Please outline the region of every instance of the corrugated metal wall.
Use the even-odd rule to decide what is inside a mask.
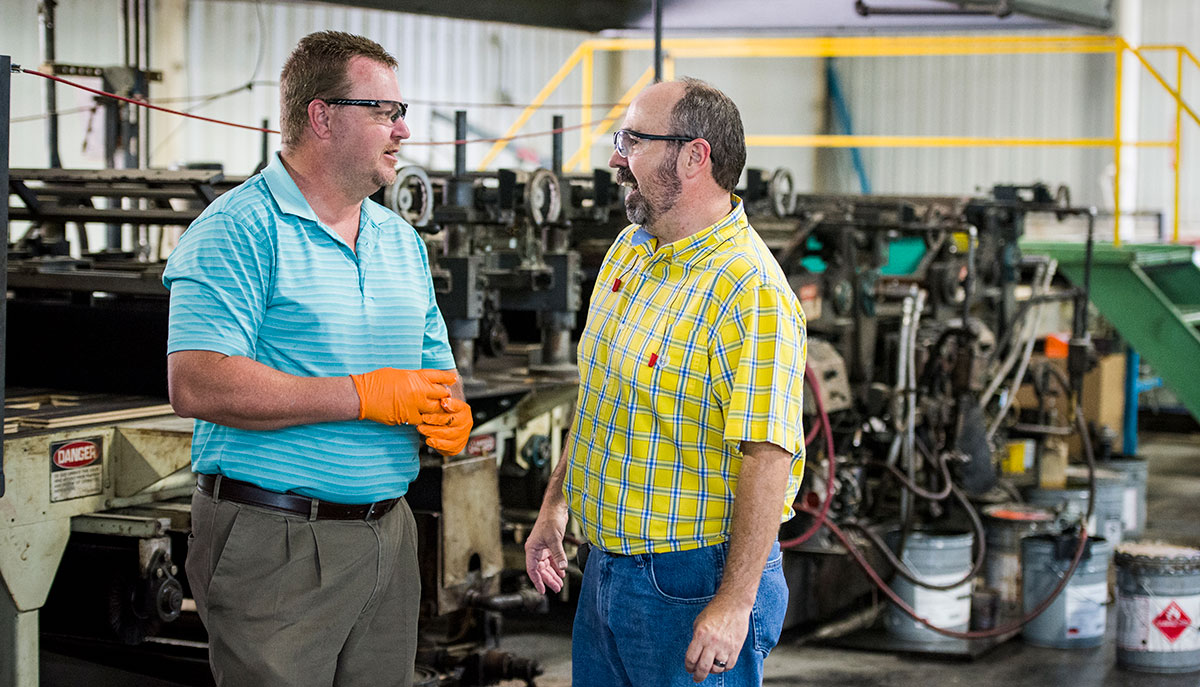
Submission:
[[[885,58],[838,58],[837,67],[857,134],[1047,138],[1111,138],[1113,57],[1107,55],[988,55],[976,56]],[[1021,147],[978,149],[875,148],[862,151],[868,174],[875,193],[969,193],[996,183],[1041,181],[1070,184],[1077,202],[1100,202],[1099,180],[1111,153],[1100,149]],[[851,180],[843,173],[839,175],[843,190],[858,190],[844,185]]]
[[[795,134],[816,132],[823,126],[825,99],[821,60],[808,58],[782,59],[754,58],[682,58],[675,61],[675,77],[688,76],[704,80],[728,94],[738,106],[747,135]],[[747,166],[771,170],[780,167],[789,168],[798,189],[814,188],[818,183],[815,161],[817,152],[810,148],[755,147],[747,150]],[[650,51],[630,51],[597,58],[597,63],[615,74],[606,99],[616,101],[654,62]],[[611,138],[595,141],[592,153],[593,166],[603,165],[612,152]]]
[[[223,0],[153,0],[156,46],[154,67],[166,72],[166,81],[153,87],[153,98],[219,93],[252,81],[267,82],[214,100],[190,100],[175,104],[206,116],[256,125],[264,118],[277,127],[277,93],[273,84],[285,57],[302,35],[328,27],[361,33],[378,40],[399,58],[401,91],[414,103],[410,116],[415,141],[452,139],[453,102],[529,102],[587,34],[294,2],[246,2]],[[835,63],[857,133],[1045,137],[1111,137],[1113,59],[1105,54],[953,57],[841,58]],[[1068,183],[1077,202],[1107,205],[1111,152],[1104,149],[1032,148],[976,149],[864,149],[868,176],[876,193],[966,193],[1000,182]],[[742,108],[749,133],[813,133],[827,130],[821,60],[679,60],[676,73],[702,77],[727,90]],[[157,166],[210,160],[222,162],[231,173],[248,173],[260,159],[261,135],[155,114],[152,118],[151,162]],[[120,62],[119,0],[59,0],[58,57],[63,62],[114,64]],[[858,191],[847,152],[757,148],[750,151],[750,166],[793,168],[799,189]],[[1183,42],[1200,52],[1200,4],[1192,0],[1147,0],[1143,4],[1143,43]],[[6,3],[0,41],[17,62],[35,66],[39,61],[36,2]],[[1162,150],[1141,150],[1138,209],[1171,211],[1171,154]],[[1185,117],[1183,199],[1184,234],[1200,235],[1200,200],[1192,190],[1200,187],[1200,128]],[[62,152],[65,166],[100,166],[99,121],[87,140],[89,115],[78,113],[62,117]],[[649,63],[649,53],[631,53],[619,58],[597,57],[596,101],[614,101]],[[1142,73],[1141,138],[1162,139],[1173,136],[1174,106],[1146,73]],[[41,121],[16,121],[13,125],[12,166],[43,166],[47,160]],[[43,82],[31,76],[14,75],[13,117],[36,115],[43,107]],[[515,119],[520,110],[469,107],[473,136],[498,135]],[[403,151],[414,162],[442,170],[452,166],[451,148],[410,146]],[[551,150],[549,137],[521,140],[512,147],[526,160],[546,161]],[[577,70],[551,99],[550,104],[578,104],[580,77]],[[1193,104],[1200,103],[1200,69],[1188,64],[1184,88]],[[60,109],[90,104],[90,96],[59,86]],[[526,132],[550,129],[551,106],[526,125]],[[609,153],[605,140],[592,148],[592,166],[602,166]],[[469,164],[474,167],[489,147],[481,143],[469,149]],[[1163,54],[1155,63],[1173,79],[1173,57]],[[508,152],[493,164],[515,166],[519,159]],[[579,122],[578,110],[564,107],[568,125]],[[579,138],[567,135],[568,156]]]
[[[276,81],[285,57],[303,35],[322,29],[343,30],[372,37],[398,58],[401,92],[414,103],[408,118],[415,141],[453,140],[453,102],[529,102],[586,34],[304,3],[262,4],[197,0],[189,3],[187,79],[193,93],[216,92],[250,81],[260,40],[258,10],[265,12],[266,58],[255,78]],[[212,159],[225,160],[232,169],[248,171],[258,161],[259,135],[230,131],[217,138],[197,131],[205,124],[186,124],[188,144],[182,154],[187,160]],[[277,126],[277,90],[272,86],[224,99],[203,109],[207,116],[252,123],[266,116]],[[500,135],[521,111],[509,108],[468,108],[472,137]],[[414,161],[434,168],[450,168],[454,161],[451,147],[410,147],[402,151]],[[549,137],[522,142],[521,147],[532,149],[543,158],[550,155]],[[474,166],[487,150],[487,145],[473,145],[468,148],[468,164]],[[528,130],[549,130],[550,115],[536,116]],[[577,88],[561,92],[552,102],[578,102]],[[500,161],[512,165],[512,157]]]
[[[872,134],[1058,138],[1112,137],[1114,58],[1110,55],[1014,55],[987,56],[838,59],[837,64],[857,133]],[[1044,182],[1070,185],[1074,201],[1111,209],[1111,149],[1021,147],[981,149],[864,149],[863,156],[875,193],[967,193],[1000,182]],[[1180,43],[1200,51],[1200,4],[1192,0],[1152,0],[1144,3],[1141,44]],[[1139,150],[1138,206],[1121,209],[1163,213],[1168,233],[1172,219],[1172,152],[1156,148]],[[1181,235],[1200,238],[1200,200],[1194,190],[1200,189],[1200,127],[1185,116],[1182,128]],[[1141,71],[1140,140],[1171,140],[1174,135],[1175,103],[1146,70]],[[831,190],[858,191],[845,153],[823,153],[820,159]],[[1200,103],[1200,69],[1190,63],[1185,66],[1184,95],[1194,108]],[[1151,61],[1174,84],[1176,70],[1174,52],[1159,55]]]
[[[1184,44],[1200,58],[1200,3],[1195,0],[1143,0],[1142,44]],[[1181,235],[1195,240],[1200,237],[1200,126],[1185,113],[1182,118],[1181,157],[1183,164],[1180,182],[1180,197]],[[1173,204],[1173,153],[1166,150],[1141,151],[1139,162],[1139,206],[1148,209],[1163,209],[1169,226]],[[1175,128],[1175,101],[1167,95],[1147,71],[1143,70],[1140,116],[1140,137],[1144,139],[1163,140],[1173,139]],[[1193,110],[1200,113],[1200,66],[1189,62],[1185,55],[1183,94]],[[1175,53],[1162,52],[1149,59],[1151,63],[1174,87],[1177,72]]]
[[[58,39],[56,43],[57,62],[79,64],[117,64],[123,61],[119,27],[120,3],[116,0],[60,0],[59,7]],[[44,122],[39,116],[44,110],[46,81],[38,77],[13,73],[12,82],[10,145],[10,166],[15,167],[45,167],[49,163]],[[11,55],[13,62],[27,68],[38,69],[41,62],[37,2],[30,0],[6,1],[0,14],[0,52]],[[60,119],[61,154],[65,167],[102,167],[103,145],[99,136],[100,120],[93,121],[95,136],[85,138],[90,119],[89,111],[84,110],[63,115]],[[93,97],[81,91],[61,86],[57,88],[58,109],[65,112],[92,107]],[[99,87],[100,79],[79,79],[90,86]]]
[[[155,0],[154,5],[156,53],[152,68],[164,70],[166,80],[151,87],[151,98],[214,95],[251,82],[265,82],[216,99],[192,99],[166,105],[208,117],[254,125],[266,118],[273,129],[278,126],[277,79],[284,59],[303,35],[321,29],[345,30],[374,38],[397,57],[402,94],[414,102],[409,115],[414,141],[452,140],[454,107],[446,102],[529,102],[587,34],[296,2],[266,3],[201,0]],[[231,173],[249,173],[260,160],[261,134],[154,113],[151,118],[151,162],[154,167],[201,161],[221,161]],[[122,62],[119,26],[120,4],[117,0],[60,0],[58,10],[58,60],[64,62],[108,65]],[[18,63],[36,67],[39,57],[36,1],[6,2],[0,42]],[[47,161],[42,121],[15,122],[11,158],[12,166],[44,166]],[[100,167],[99,156],[80,153],[88,118],[86,114],[64,115],[60,124],[64,167]],[[13,118],[41,113],[44,103],[42,79],[14,74]],[[502,134],[521,110],[510,108],[468,108],[473,137]],[[411,147],[403,151],[415,162],[445,169],[454,163],[451,147]],[[523,140],[517,147],[528,157],[550,158],[550,137]],[[91,96],[59,86],[60,110],[91,102]],[[549,103],[578,103],[580,95],[577,73]],[[525,130],[549,130],[551,114],[537,114]],[[489,147],[484,144],[469,146],[469,165],[475,165]],[[498,164],[515,164],[512,154],[498,159]],[[270,138],[271,150],[278,146],[278,137]]]

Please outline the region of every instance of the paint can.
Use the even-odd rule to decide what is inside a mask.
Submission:
[[[1137,671],[1157,673],[1182,673],[1200,671],[1200,549],[1157,542],[1127,542],[1118,547],[1116,554],[1118,621],[1116,657],[1118,666]]]
[[[1146,494],[1148,471],[1148,462],[1142,459],[1125,458],[1104,461],[1099,464],[1103,469],[1119,473],[1125,477],[1125,486],[1123,494],[1122,520],[1124,529],[1123,539],[1138,539],[1144,531],[1147,517]]]
[[[1125,477],[1119,472],[1096,469],[1095,503],[1092,516],[1086,524],[1089,535],[1105,538],[1111,547],[1121,541],[1123,532],[1122,515],[1124,501]],[[1081,472],[1076,466],[1068,469],[1066,488],[1034,488],[1028,492],[1028,501],[1032,504],[1051,508],[1068,520],[1075,521],[1086,513],[1088,501],[1088,480],[1085,467]]]
[[[914,531],[909,534],[904,544],[901,560],[918,579],[929,584],[943,585],[965,580],[949,590],[928,589],[915,584],[899,575],[894,576],[891,587],[903,601],[913,608],[919,616],[942,628],[958,631],[967,631],[969,626],[971,603],[971,581],[966,579],[972,567],[972,551],[974,536],[970,533],[939,531]],[[935,632],[912,618],[894,604],[890,604],[883,620],[886,630],[896,638],[920,642],[944,642],[957,640]],[[892,532],[888,538],[894,551],[899,541],[899,532]]]
[[[1054,513],[1049,508],[1014,502],[987,506],[982,511],[986,532],[987,549],[984,574],[986,586],[998,592],[998,611],[1007,617],[1021,610],[1021,540],[1028,536],[1058,532],[1060,528]]]
[[[1045,611],[1025,625],[1022,630],[1022,639],[1032,645],[1062,649],[1095,647],[1102,644],[1106,627],[1106,609],[1108,596],[1107,577],[1113,546],[1102,538],[1088,538],[1079,564],[1064,588]],[[1069,569],[1078,545],[1077,535],[1070,532],[1059,535],[1034,535],[1022,540],[1022,594],[1023,614],[1028,615],[1049,597]]]

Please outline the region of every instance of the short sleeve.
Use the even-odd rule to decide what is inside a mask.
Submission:
[[[168,260],[163,277],[164,284],[170,291],[170,312],[168,342],[168,353],[186,350],[203,350],[254,358],[258,334],[271,293],[274,256],[270,242],[228,215],[219,212],[201,217],[186,231]]]
[[[713,340],[714,392],[720,401],[724,418],[724,441],[737,449],[743,441],[773,443],[797,456],[803,456],[803,378],[806,355],[806,335],[804,318],[793,296],[769,285],[761,285],[744,291],[716,329]]]

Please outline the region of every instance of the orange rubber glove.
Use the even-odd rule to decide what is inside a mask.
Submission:
[[[420,433],[426,437],[426,444],[439,452],[444,456],[452,456],[461,453],[466,447],[473,424],[473,417],[469,404],[456,398],[445,398],[440,401],[440,413],[422,413],[421,418],[422,422],[417,428]]]
[[[366,419],[389,425],[406,424],[417,425],[422,421],[422,413],[434,413],[441,409],[439,401],[450,397],[449,386],[457,381],[457,375],[454,371],[431,370],[406,370],[391,368],[381,368],[367,373],[350,375],[360,399],[359,419]]]

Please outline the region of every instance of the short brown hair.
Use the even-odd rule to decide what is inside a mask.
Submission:
[[[743,125],[738,109],[731,99],[721,91],[701,80],[685,77],[679,80],[685,86],[685,93],[672,109],[671,116],[672,131],[692,138],[703,138],[711,145],[712,178],[722,188],[731,192],[735,189],[746,161],[746,149]]]
[[[347,97],[350,86],[347,76],[349,62],[355,57],[363,57],[395,69],[399,64],[383,47],[368,38],[338,31],[321,31],[305,36],[289,56],[282,69],[280,89],[281,103],[280,123],[283,146],[298,144],[308,122],[307,105],[314,99]]]

